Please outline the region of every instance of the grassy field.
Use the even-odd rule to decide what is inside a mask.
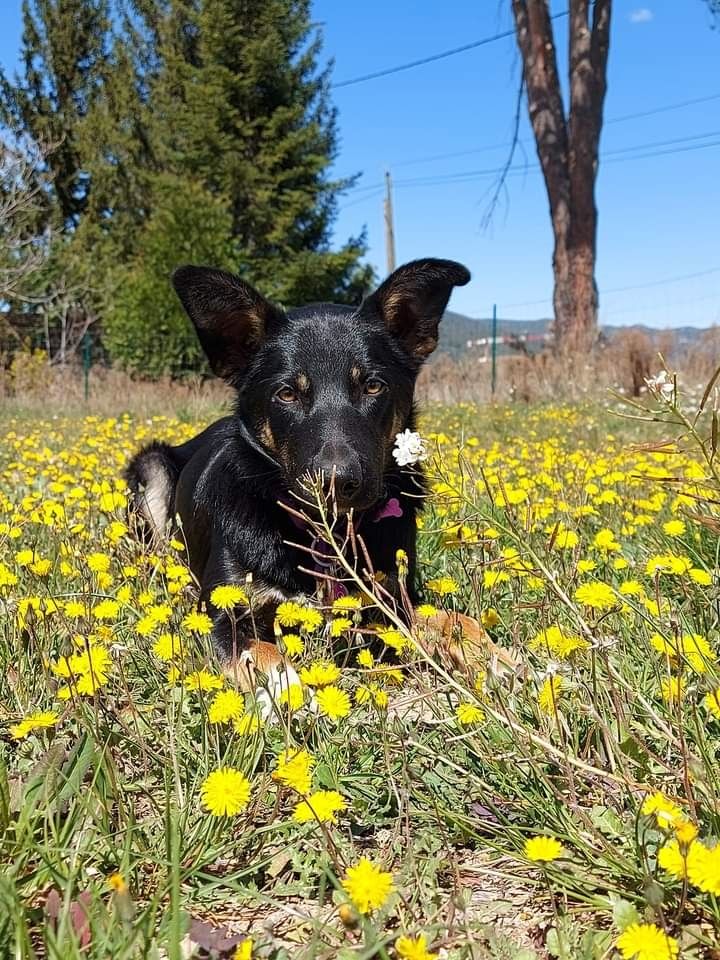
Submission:
[[[370,604],[357,577],[357,603],[322,611],[290,604],[276,629],[303,681],[263,724],[250,697],[239,697],[213,659],[179,540],[148,555],[127,534],[120,471],[129,454],[149,436],[183,441],[200,425],[168,418],[6,420],[0,424],[0,826],[4,869],[0,877],[0,945],[12,957],[465,958],[711,958],[720,956],[720,822],[717,532],[720,489],[713,459],[717,431],[707,410],[694,422],[699,400],[659,388],[646,402],[658,419],[624,420],[603,408],[453,408],[427,411],[421,428],[436,453],[429,467],[433,496],[419,537],[425,604],[411,633],[399,622],[380,633],[388,656],[370,654],[357,607]],[[466,643],[464,668],[452,664],[441,642],[431,649],[425,624],[437,609],[459,610],[481,620],[498,649]]]

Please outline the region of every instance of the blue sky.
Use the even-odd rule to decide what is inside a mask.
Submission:
[[[452,308],[477,316],[488,315],[496,302],[501,317],[532,318],[549,314],[552,240],[545,193],[524,109],[521,132],[526,148],[514,160],[521,168],[508,180],[508,193],[487,229],[481,224],[495,176],[483,173],[505,163],[519,75],[515,41],[508,38],[425,66],[332,91],[339,112],[340,148],[335,170],[340,174],[363,173],[357,188],[343,199],[336,229],[338,241],[367,227],[370,259],[382,276],[385,262],[381,188],[384,169],[391,169],[395,184],[397,261],[428,255],[458,258],[473,270],[473,282],[453,295]],[[607,98],[598,189],[599,223],[598,278],[602,323],[646,323],[659,326],[720,324],[720,30],[711,30],[708,11],[702,0],[615,0]],[[504,32],[512,25],[508,0],[392,0],[364,0],[363,4],[315,0],[314,16],[325,32],[325,55],[335,60],[334,81],[340,82]],[[20,32],[20,0],[3,0],[0,61],[7,69],[16,63]],[[564,20],[555,22],[563,72],[567,39]],[[675,109],[663,108],[716,95],[713,99]],[[618,119],[662,108],[662,112],[627,120]],[[564,2],[555,2],[554,12],[565,10]]]

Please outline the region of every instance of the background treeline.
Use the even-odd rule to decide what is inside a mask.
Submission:
[[[329,97],[329,67],[321,65],[321,38],[310,19],[309,0],[25,0],[20,71],[13,77],[0,74],[0,122],[4,128],[0,174],[0,205],[7,212],[0,223],[0,303],[63,327],[63,352],[71,350],[84,326],[99,317],[104,349],[115,364],[147,375],[174,374],[203,368],[198,346],[169,286],[168,275],[180,262],[205,262],[238,271],[279,302],[289,305],[322,299],[356,303],[372,283],[372,270],[363,263],[364,237],[349,238],[340,249],[330,249],[331,233],[338,197],[351,181],[333,179],[328,172],[337,150],[336,116]]]

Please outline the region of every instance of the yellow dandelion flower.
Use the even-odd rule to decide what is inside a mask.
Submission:
[[[681,879],[685,877],[687,872],[687,851],[682,850],[677,839],[672,839],[663,845],[658,852],[658,864],[662,870],[677,879]]]
[[[320,625],[323,621],[322,615],[316,609],[305,607],[293,601],[287,601],[280,604],[276,610],[276,618],[281,625],[288,627],[299,626],[303,627],[309,631]]]
[[[46,729],[55,726],[59,720],[59,715],[54,711],[38,711],[25,716],[22,721],[9,727],[10,735],[15,739],[22,739],[34,731],[40,729]]]
[[[355,866],[348,867],[342,885],[356,909],[361,913],[367,914],[382,907],[386,902],[394,889],[392,874],[382,870],[366,857],[362,857]]]
[[[463,725],[470,725],[482,722],[485,718],[484,711],[476,704],[470,702],[466,702],[458,705],[455,712],[456,718],[459,723]]]
[[[677,940],[669,936],[663,931],[653,924],[645,923],[631,923],[616,940],[616,946],[624,960],[674,960],[678,956],[679,948]]]
[[[357,661],[359,665],[367,669],[371,669],[374,665],[374,657],[370,650],[364,648],[357,654]]]
[[[253,941],[252,938],[246,938],[238,945],[233,955],[232,960],[252,960]]]
[[[85,603],[78,600],[70,600],[63,605],[63,609],[66,616],[73,619],[77,619],[88,615],[88,609]]]
[[[495,608],[489,607],[482,612],[481,619],[482,626],[486,629],[492,629],[500,622],[500,618]]]
[[[279,696],[278,701],[280,705],[287,705],[290,711],[296,711],[300,709],[304,702],[304,692],[302,686],[297,683],[292,683],[282,689]]]
[[[183,686],[189,691],[201,691],[205,692],[222,689],[225,679],[222,675],[214,674],[204,668],[187,674],[183,680]]]
[[[159,636],[153,644],[152,650],[155,655],[159,659],[167,662],[177,658],[182,659],[185,655],[185,651],[182,638],[176,635],[165,633]]]
[[[562,844],[556,838],[544,836],[538,836],[527,839],[524,844],[524,853],[527,858],[534,862],[552,862],[565,854],[565,850]]]
[[[711,849],[696,841],[691,845],[687,859],[687,876],[691,883],[702,891],[716,896],[720,895],[720,843]]]
[[[705,707],[715,718],[720,719],[720,686],[714,690],[707,693],[703,700]]]
[[[308,667],[303,668],[299,672],[299,677],[304,684],[314,687],[321,687],[335,683],[339,678],[341,673],[340,669],[334,664],[329,661],[315,661]]]
[[[332,720],[336,721],[349,715],[351,709],[351,705],[349,697],[347,693],[334,685],[330,685],[318,690],[316,694],[316,700],[320,713]]]
[[[428,603],[425,603],[418,606],[415,611],[418,616],[422,618],[430,618],[434,616],[438,613],[438,608],[433,605]]]
[[[686,683],[682,677],[670,676],[665,678],[661,682],[661,695],[663,700],[671,706],[683,699],[686,689]]]
[[[251,789],[250,781],[239,771],[228,766],[224,766],[210,774],[203,783],[201,789],[201,803],[203,808],[213,816],[234,816],[244,810],[249,801]]]
[[[712,584],[712,575],[707,571],[700,568],[691,568],[689,571],[689,576],[693,581],[702,586],[708,586]]]
[[[663,530],[665,534],[671,537],[680,537],[684,535],[686,531],[686,526],[685,522],[679,519],[674,519],[663,523]]]
[[[428,947],[427,940],[424,934],[414,938],[409,936],[399,936],[395,942],[395,948],[396,956],[401,960],[437,960],[439,954],[429,952]]]
[[[139,636],[146,638],[149,637],[158,629],[159,625],[151,616],[144,616],[135,624],[135,630]]]
[[[304,651],[304,642],[298,634],[292,633],[282,634],[282,645],[286,654],[289,656],[300,656]]]
[[[224,610],[231,610],[240,605],[248,605],[249,601],[247,594],[240,586],[228,584],[215,587],[210,594],[210,602],[219,609]]]
[[[541,650],[563,659],[568,657],[577,650],[584,650],[590,648],[590,643],[579,636],[568,634],[559,625],[551,625],[531,639],[529,646],[532,651]]]
[[[210,635],[213,625],[211,618],[207,614],[197,611],[192,611],[184,617],[182,624],[185,629],[203,635]]]
[[[579,536],[575,531],[567,529],[560,529],[556,535],[553,545],[554,549],[559,550],[565,550],[574,548],[579,542]]]
[[[376,634],[385,644],[397,653],[402,652],[408,642],[406,637],[398,630],[394,628],[379,629]]]
[[[542,685],[538,694],[538,704],[541,711],[550,716],[555,714],[563,685],[563,679],[558,675],[546,678]]]
[[[457,592],[458,588],[457,582],[452,578],[448,576],[444,576],[427,581],[425,585],[427,589],[441,596],[448,595]]]
[[[609,609],[616,605],[617,599],[613,590],[609,585],[597,581],[593,581],[579,586],[575,592],[575,599],[580,603],[592,609],[603,610]]]
[[[674,832],[677,839],[682,846],[687,846],[698,837],[698,826],[691,821],[685,819],[681,819],[674,822],[673,827]]]
[[[233,728],[235,732],[241,735],[247,735],[255,733],[262,728],[262,719],[259,715],[252,713],[247,713],[233,720]]]
[[[620,550],[620,545],[617,541],[614,532],[608,528],[602,528],[595,536],[593,540],[593,546],[598,549],[604,552],[611,552]]]
[[[355,704],[362,705],[369,702],[372,698],[372,690],[367,686],[359,686],[355,691]]]
[[[312,771],[316,761],[308,752],[302,749],[291,748],[281,752],[278,758],[278,765],[271,775],[275,780],[303,795],[309,794],[310,790]]]
[[[335,599],[332,604],[332,608],[333,612],[349,612],[361,609],[362,605],[362,601],[360,597],[349,595],[345,595]]]
[[[507,571],[492,569],[488,569],[483,572],[483,585],[488,588],[492,588],[498,584],[509,580],[509,575]]]
[[[92,610],[92,615],[99,620],[113,621],[117,618],[120,608],[120,601],[113,599],[106,599],[97,604]]]
[[[103,492],[98,499],[98,505],[100,510],[107,513],[111,513],[117,510],[123,510],[127,505],[127,499],[124,494],[119,491]]]
[[[347,809],[347,803],[345,799],[339,792],[332,790],[320,790],[312,793],[296,805],[293,814],[294,820],[299,823],[303,823],[311,821],[319,821],[325,823],[337,823],[337,813]]]
[[[89,569],[95,573],[107,573],[110,568],[110,557],[106,554],[99,552],[95,552],[88,555],[86,562]]]
[[[218,692],[211,704],[208,710],[208,719],[211,724],[221,724],[238,719],[245,713],[245,704],[244,697],[235,690],[229,689]]]
[[[344,633],[348,631],[352,626],[352,620],[346,617],[337,617],[331,620],[330,632],[330,636],[334,638],[340,637]]]
[[[128,886],[123,876],[118,872],[114,872],[107,880],[108,885],[114,893],[123,894],[128,892]]]
[[[641,807],[641,813],[646,816],[654,816],[659,827],[668,828],[672,827],[675,821],[682,819],[682,810],[674,801],[666,797],[663,793],[658,791],[646,797]]]

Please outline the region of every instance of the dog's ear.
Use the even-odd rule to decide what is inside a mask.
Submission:
[[[187,265],[179,268],[172,274],[172,282],[182,304],[194,325],[213,372],[232,383],[245,368],[266,335],[270,324],[282,317],[281,311],[240,278],[221,270]]]
[[[438,326],[449,300],[453,287],[468,284],[471,275],[465,266],[455,261],[428,258],[411,262],[395,270],[364,303],[361,310],[379,313],[390,333],[401,341],[409,354],[420,363],[436,348],[438,340]]]

